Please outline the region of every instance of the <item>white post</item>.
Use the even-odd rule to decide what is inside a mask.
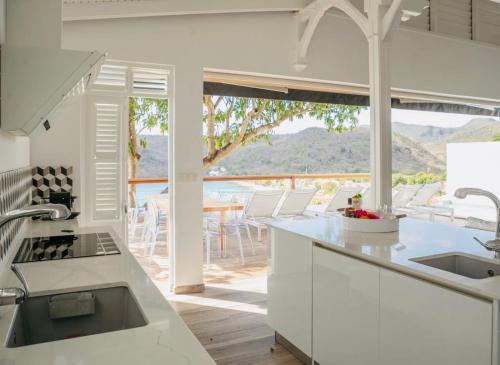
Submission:
[[[377,208],[392,204],[392,140],[391,107],[390,60],[390,45],[389,36],[384,36],[384,16],[387,15],[395,17],[399,16],[398,12],[388,12],[390,2],[382,0],[368,0],[367,6],[370,29],[368,38],[369,52],[370,97],[371,163],[371,183],[372,199],[371,204],[373,208]]]
[[[198,292],[204,290],[203,277],[203,248],[202,225],[203,218],[202,211],[203,199],[202,138],[203,134],[202,119],[203,71],[201,66],[197,69],[188,66],[178,65],[175,69],[175,88],[173,104],[174,114],[169,137],[171,158],[169,169],[171,196],[170,207],[172,219],[170,237],[172,244],[171,261],[171,285],[176,293],[185,293]]]

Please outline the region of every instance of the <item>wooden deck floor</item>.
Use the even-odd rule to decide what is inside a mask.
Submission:
[[[131,246],[131,250],[143,267],[204,347],[219,365],[296,365],[303,364],[284,348],[274,343],[274,331],[266,324],[267,304],[267,255],[269,243],[265,235],[264,242],[256,243],[255,255],[252,255],[251,247],[248,241],[244,241],[246,264],[241,266],[238,247],[232,240],[228,242],[228,257],[219,258],[217,252],[212,252],[212,265],[204,267],[206,289],[202,294],[176,295],[169,293],[167,250],[165,245],[158,245],[153,256],[145,255],[144,248]]]

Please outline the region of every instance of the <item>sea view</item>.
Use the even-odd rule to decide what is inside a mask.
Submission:
[[[204,195],[208,196],[213,193],[220,192],[222,193],[227,192],[240,192],[251,191],[250,187],[246,184],[230,181],[225,181],[221,182],[205,182],[203,188]],[[142,206],[146,201],[148,195],[154,195],[159,194],[167,188],[168,184],[166,183],[159,183],[155,184],[145,184],[137,185],[136,190],[136,197],[138,206]]]

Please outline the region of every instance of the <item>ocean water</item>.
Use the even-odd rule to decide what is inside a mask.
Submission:
[[[222,182],[205,182],[203,186],[203,192],[206,197],[216,193],[227,194],[239,194],[243,195],[252,191],[252,188],[247,185],[234,181],[224,181]],[[147,196],[152,195],[160,194],[163,190],[167,188],[168,184],[166,183],[159,183],[155,184],[142,184],[136,186],[136,198],[138,206],[141,206],[146,202]]]

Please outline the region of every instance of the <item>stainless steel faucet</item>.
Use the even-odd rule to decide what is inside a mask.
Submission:
[[[53,220],[63,220],[68,218],[71,213],[65,205],[55,204],[45,204],[41,205],[36,205],[10,211],[0,217],[0,228],[7,223],[13,220],[18,219],[37,216],[48,216]],[[23,285],[23,289],[16,287],[4,288],[0,288],[0,306],[15,304],[19,304],[25,301],[29,297],[28,285],[22,273],[16,265],[12,265],[11,268]]]
[[[39,205],[34,205],[10,211],[0,217],[0,228],[7,223],[13,220],[18,219],[37,216],[49,216],[51,220],[63,220],[68,218],[71,213],[68,208],[64,205],[60,204],[41,204]]]
[[[483,196],[488,198],[492,200],[496,207],[497,218],[496,231],[496,236],[494,240],[490,240],[485,243],[480,240],[476,237],[473,238],[484,247],[489,250],[495,252],[496,257],[500,257],[500,200],[497,196],[490,192],[481,189],[475,188],[460,188],[455,191],[455,197],[463,199],[469,195]]]

